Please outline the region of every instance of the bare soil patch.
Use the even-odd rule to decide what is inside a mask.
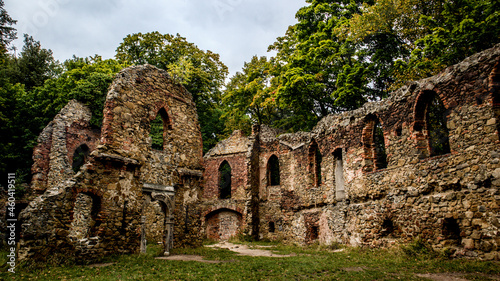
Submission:
[[[116,263],[96,263],[98,264],[92,264],[87,266],[93,268],[98,268],[110,266]]]
[[[217,248],[228,249],[232,251],[236,252],[240,255],[249,256],[275,257],[288,257],[297,256],[294,253],[285,255],[276,254],[269,250],[265,250],[261,248],[266,248],[269,246],[255,246],[262,249],[252,249],[250,248],[246,245],[239,244],[235,244],[228,242],[223,241],[213,245],[208,245],[205,247]]]
[[[471,275],[485,277],[491,280],[500,280],[500,276],[496,275],[492,275],[480,273],[448,273],[427,273],[425,274],[417,274],[415,275],[419,277],[437,281],[466,281],[471,280],[466,278],[467,275]]]
[[[165,260],[169,260],[188,261],[194,261],[206,263],[219,263],[232,262],[234,261],[230,261],[210,260],[205,260],[203,256],[195,255],[171,255],[173,256],[162,257],[158,257],[155,259]]]

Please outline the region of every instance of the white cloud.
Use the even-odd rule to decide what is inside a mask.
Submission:
[[[220,54],[222,62],[228,65],[231,73],[241,70],[245,61],[249,61],[253,55],[267,55],[267,47],[274,42],[277,37],[284,35],[288,26],[296,22],[294,15],[299,8],[306,5],[304,0],[173,0],[105,0],[5,0],[5,7],[10,16],[18,21],[17,28],[19,38],[14,44],[20,49],[22,45],[22,33],[29,33],[45,47],[52,50],[56,59],[63,60],[71,58],[73,54],[83,57],[99,54],[106,58],[113,57],[116,49],[125,36],[132,33],[158,31],[162,33],[179,34],[202,49]]]

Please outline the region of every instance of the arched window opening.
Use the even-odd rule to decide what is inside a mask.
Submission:
[[[435,156],[450,153],[449,134],[447,126],[446,114],[446,110],[439,96],[434,91],[423,91],[417,99],[415,107],[415,117],[414,130],[416,135],[417,147],[420,152],[420,158],[424,158],[430,156]]]
[[[150,126],[151,147],[156,150],[164,150],[164,144],[167,130],[171,128],[167,112],[164,108],[161,108],[158,113],[155,119],[151,121]]]
[[[231,168],[228,162],[226,161],[225,161],[220,165],[219,170],[219,199],[227,199],[231,198]]]
[[[387,157],[385,147],[385,141],[382,126],[378,119],[377,119],[373,129],[373,140],[375,159],[375,169],[382,169],[387,168]]]
[[[88,158],[90,151],[89,147],[85,144],[81,144],[75,151],[73,155],[73,159],[72,168],[75,173],[77,173],[83,165],[84,165]]]
[[[280,175],[279,160],[277,156],[273,155],[269,158],[267,168],[268,181],[268,185],[273,186],[281,185],[280,184]]]
[[[426,112],[426,122],[429,138],[430,156],[440,155],[450,153],[449,136],[447,125],[445,110],[443,105],[437,95],[434,95],[433,99],[429,103]]]
[[[369,172],[381,169],[387,168],[387,156],[386,152],[385,143],[384,132],[381,124],[378,118],[373,115],[369,115],[365,121],[365,125],[362,138],[363,138],[364,153],[365,163],[365,171]]]
[[[336,199],[339,200],[345,199],[345,187],[344,178],[342,148],[338,148],[334,151],[333,155],[334,157],[335,173],[335,177],[336,195]]]
[[[320,186],[322,181],[321,166],[322,160],[322,156],[317,143],[313,140],[313,141],[310,146],[309,151],[309,171],[311,175],[312,179],[312,186],[316,187]]]

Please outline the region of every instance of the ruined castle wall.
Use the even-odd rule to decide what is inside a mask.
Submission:
[[[250,148],[253,142],[241,131],[235,131],[229,138],[219,143],[206,154],[204,158],[203,189],[203,209],[204,207],[202,222],[205,228],[207,235],[212,239],[227,239],[239,233],[251,233],[252,221],[252,189],[250,171]],[[231,197],[227,199],[219,199],[220,193],[220,174],[219,169],[224,162],[227,162],[231,168]],[[238,227],[236,231],[234,227]],[[228,225],[232,227],[225,227]]]
[[[419,237],[438,249],[450,248],[458,255],[480,256],[488,258],[497,258],[500,244],[499,223],[500,215],[498,181],[500,170],[498,127],[498,78],[500,55],[500,46],[475,55],[435,76],[407,84],[382,101],[367,103],[360,109],[326,117],[310,132],[260,137],[258,146],[260,187],[259,202],[260,237],[302,243],[319,242],[327,245],[336,242],[354,245],[382,246],[398,241],[407,242]],[[428,139],[430,133],[423,120],[427,114],[425,105],[431,95],[438,96],[444,107],[445,125],[449,134],[449,151],[433,157]],[[279,157],[280,173],[280,186],[269,186],[266,172],[268,159],[273,155]],[[383,134],[386,158],[384,163],[376,156],[373,131],[378,121]],[[313,151],[316,144],[321,156],[319,163]],[[319,178],[316,168],[319,164],[321,173]]]
[[[31,202],[21,214],[22,228],[20,258],[44,259],[48,252],[84,258],[100,256],[115,253],[137,253],[141,247],[141,235],[155,241],[164,236],[171,222],[175,223],[173,239],[176,246],[201,244],[199,224],[201,212],[196,203],[201,197],[202,142],[195,106],[189,93],[181,86],[174,83],[166,72],[149,65],[127,68],[119,73],[111,86],[106,99],[102,132],[99,141],[88,146],[94,148],[87,162],[76,175],[67,172],[63,178],[48,173],[48,180],[62,179],[49,186],[42,195]],[[79,128],[90,127],[84,122],[65,131],[67,125],[56,118],[43,133],[39,146],[51,139],[52,147],[50,151],[50,170],[63,171],[70,169],[67,151],[90,139],[74,137]],[[166,112],[164,120],[164,149],[158,152],[151,147],[150,123],[160,111]],[[62,120],[85,113],[87,123],[90,118],[88,109],[74,107],[60,112]],[[181,222],[186,228],[180,229]]]
[[[92,128],[89,123],[91,116],[90,110],[82,104],[72,99],[56,116],[52,122],[43,130],[38,139],[38,144],[35,146],[33,154],[32,181],[31,188],[38,193],[43,193],[46,189],[58,184],[74,175],[74,171],[72,170],[73,158],[76,149],[82,144],[86,144],[91,152],[95,149],[95,145],[100,135],[99,130]]]

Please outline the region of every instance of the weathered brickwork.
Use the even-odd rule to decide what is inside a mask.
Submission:
[[[20,215],[22,227],[19,257],[44,259],[50,252],[87,258],[114,253],[144,252],[147,243],[163,243],[167,254],[172,247],[201,245],[202,239],[226,240],[238,234],[302,244],[318,243],[325,244],[340,243],[357,246],[380,246],[408,242],[418,236],[437,249],[451,248],[455,255],[498,259],[500,250],[500,139],[500,44],[447,69],[435,76],[408,84],[381,101],[367,103],[359,109],[323,118],[312,131],[288,134],[263,126],[254,126],[250,137],[237,130],[202,157],[202,144],[196,109],[191,96],[183,87],[172,82],[167,73],[148,65],[128,68],[118,74],[109,91],[105,104],[103,126],[100,133],[89,125],[90,112],[84,105],[72,100],[41,133],[33,155],[34,159],[32,189],[40,194]],[[159,114],[163,121],[163,150],[153,149],[149,125]],[[77,172],[74,163],[83,152],[85,164]]]
[[[103,127],[100,135],[88,125],[91,115],[86,107],[74,101],[64,108],[42,133],[34,153],[34,174],[33,189],[44,193],[31,202],[21,214],[22,228],[19,256],[25,258],[44,259],[50,253],[60,253],[70,257],[90,258],[113,253],[131,253],[145,250],[146,242],[163,243],[167,253],[172,246],[199,245],[202,239],[201,212],[197,203],[201,199],[202,155],[201,135],[195,105],[190,94],[181,86],[173,83],[166,72],[146,65],[127,68],[118,74],[107,95],[104,113]],[[151,148],[150,123],[161,110],[164,121],[164,149],[160,151]],[[76,175],[72,170],[73,152],[83,144],[87,145],[90,154]]]
[[[83,105],[72,99],[61,111],[54,119],[42,132],[39,137],[37,146],[35,146],[33,156],[34,163],[32,169],[32,181],[31,188],[38,193],[42,193],[46,190],[48,186],[53,186],[58,184],[75,174],[72,169],[73,157],[76,149],[80,146],[84,144],[88,146],[90,150],[94,150],[95,146],[100,134],[98,130],[93,129],[89,124],[91,116],[90,110]]]
[[[450,248],[459,256],[477,256],[490,259],[499,258],[500,232],[500,153],[498,131],[499,125],[500,45],[468,58],[460,64],[452,66],[435,76],[408,84],[381,101],[368,103],[358,110],[326,117],[309,133],[279,134],[263,126],[247,138],[231,136],[226,142],[231,142],[233,146],[224,146],[224,154],[205,154],[205,176],[215,178],[218,164],[244,152],[231,147],[238,147],[237,140],[248,147],[243,165],[250,172],[233,175],[236,181],[247,182],[246,190],[252,191],[252,179],[258,178],[258,201],[247,195],[246,207],[258,211],[242,213],[245,223],[239,231],[271,239],[283,239],[289,242],[330,244],[336,242],[354,245],[381,246],[399,242],[408,242],[418,236],[438,249]],[[269,185],[269,161],[273,155],[279,158],[280,185],[276,186]],[[205,198],[214,198],[217,182],[205,180]],[[443,119],[434,119],[435,112],[442,112]],[[208,205],[220,204],[208,199]],[[258,164],[254,160],[253,155],[258,155]]]

